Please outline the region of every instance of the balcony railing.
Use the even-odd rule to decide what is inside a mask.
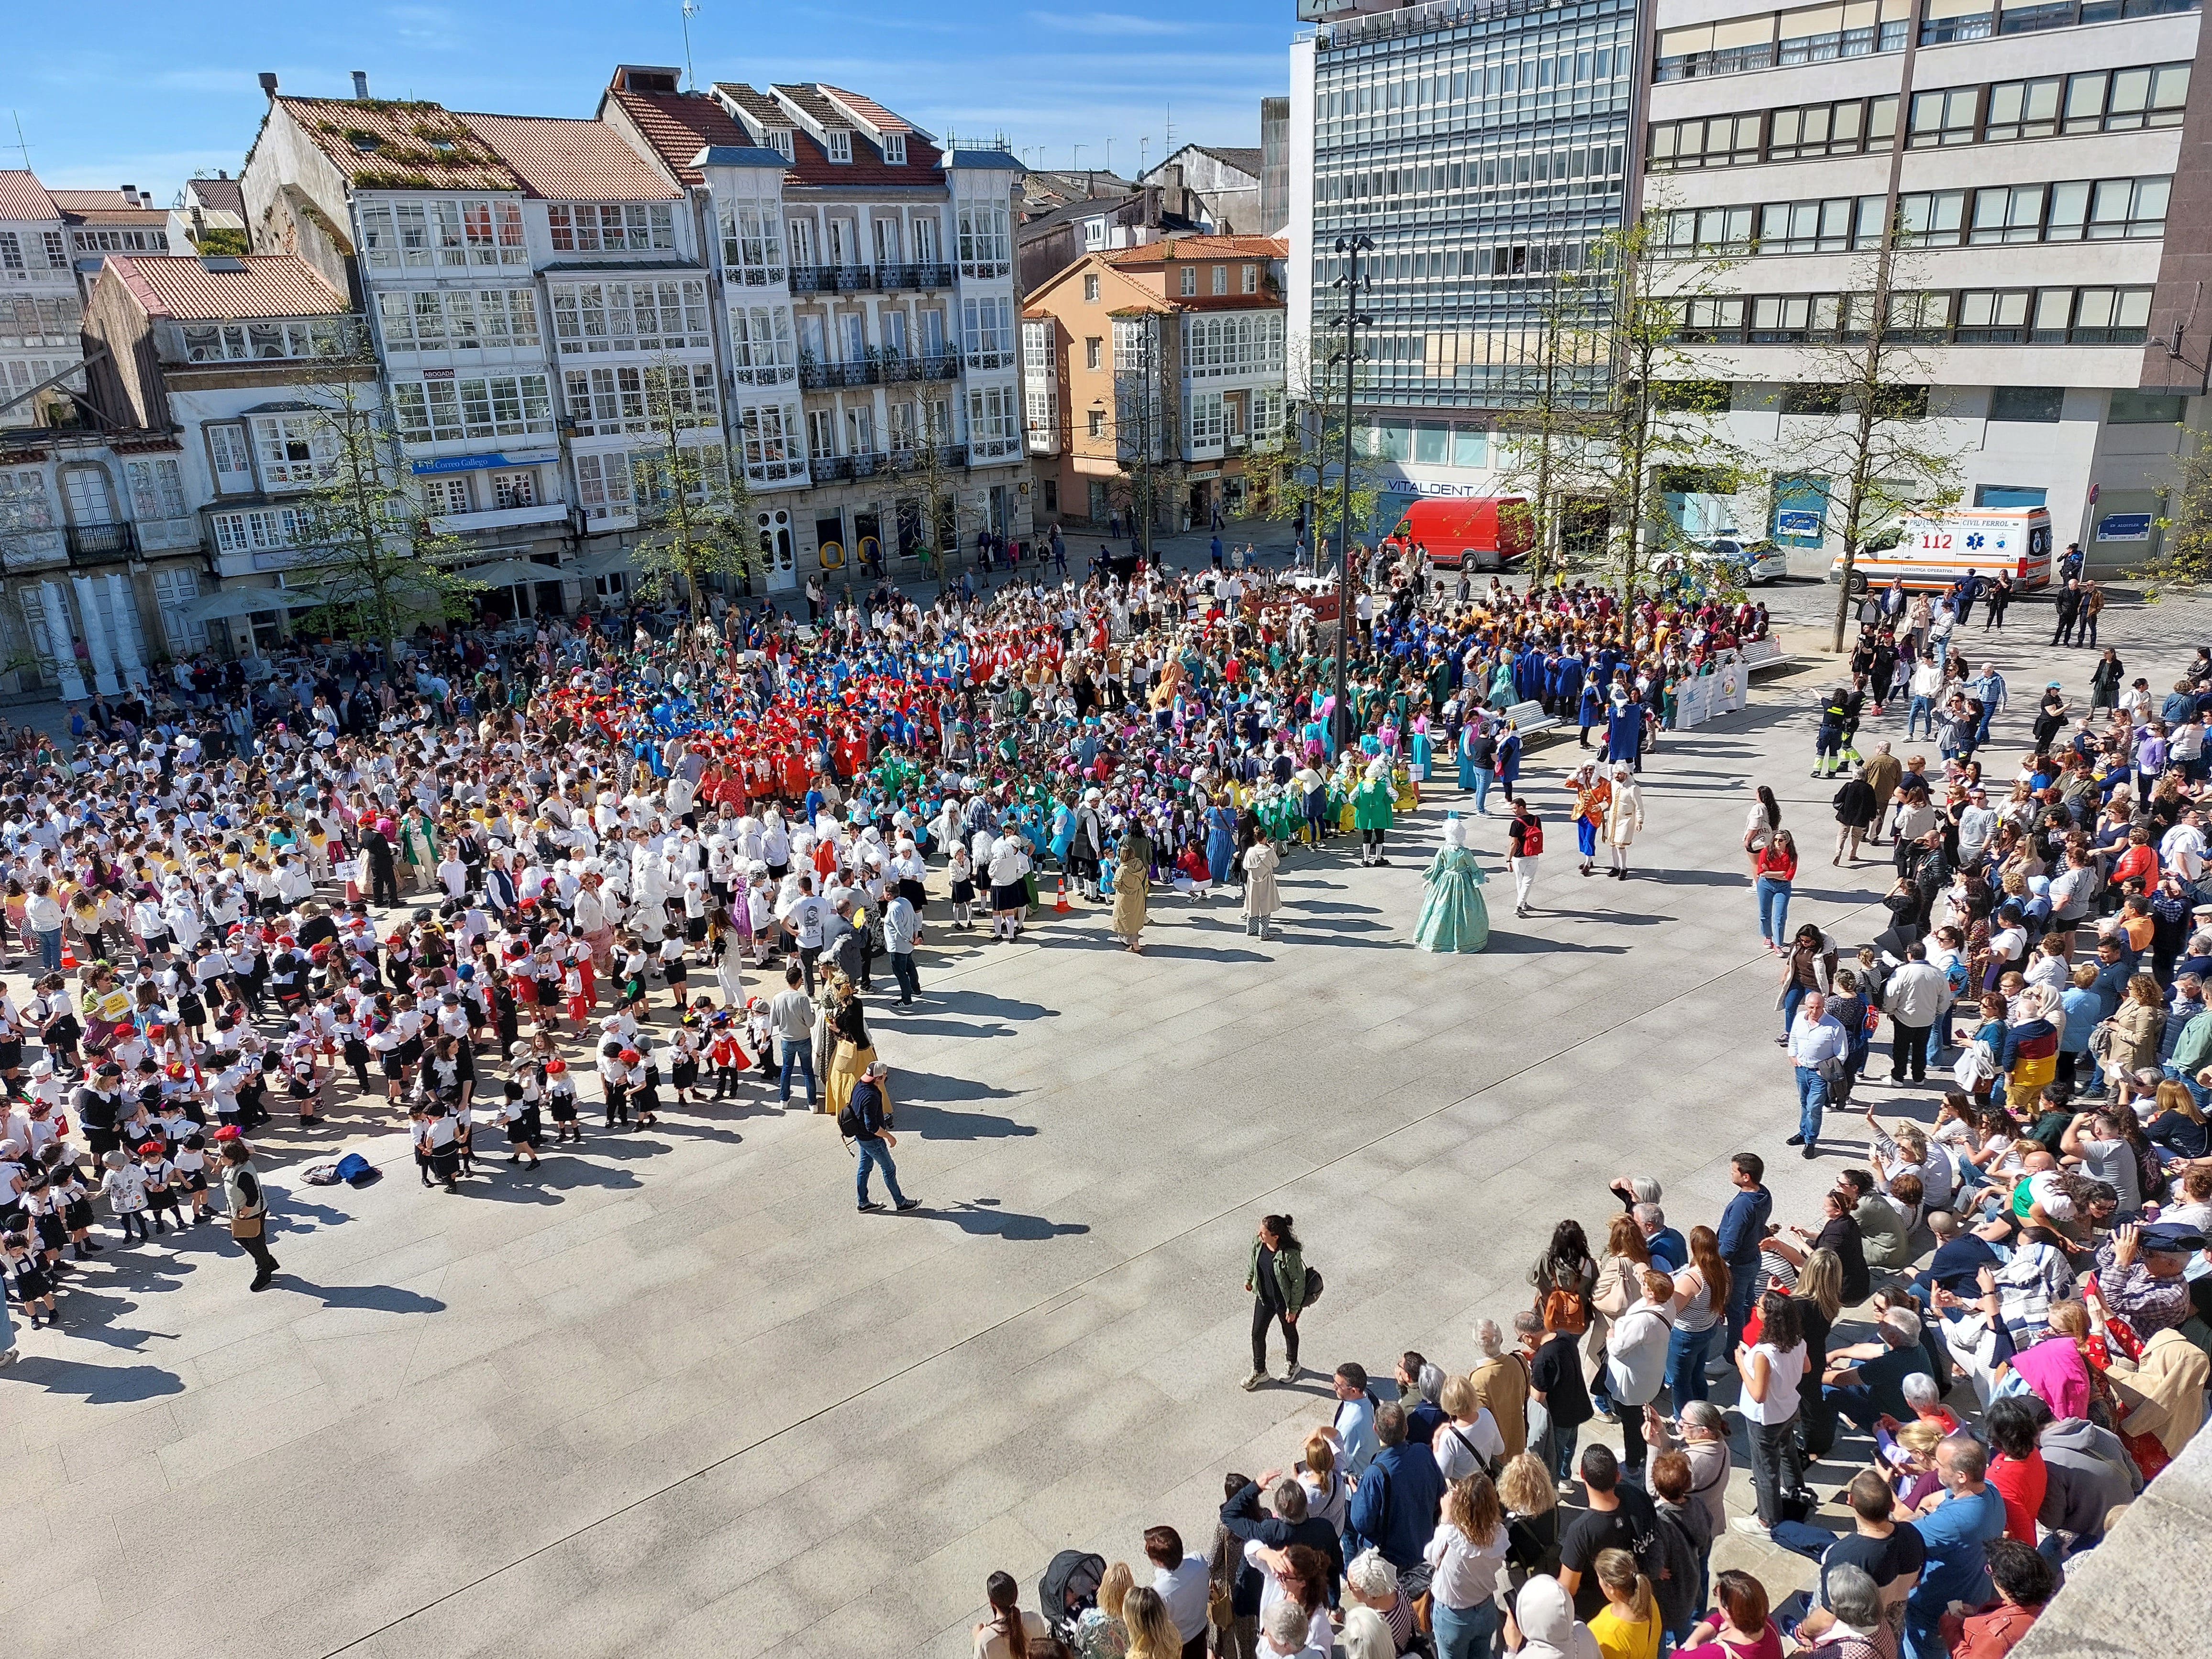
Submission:
[[[769,386],[790,383],[797,378],[798,371],[793,365],[772,365],[741,366],[732,370],[732,377],[738,383]]]
[[[835,363],[801,363],[798,375],[802,389],[817,390],[863,386],[875,383],[879,377],[877,365],[867,361]]]
[[[956,356],[946,355],[939,356],[930,356],[921,359],[921,378],[926,380],[957,379],[959,372],[959,360]]]
[[[1013,353],[1010,350],[968,351],[966,357],[968,368],[973,370],[993,370],[1012,366],[1014,361]]]
[[[988,280],[1004,277],[1010,274],[1011,265],[1007,262],[990,261],[963,261],[959,267],[961,276],[971,280]]]
[[[812,475],[817,483],[850,479],[853,476],[852,458],[848,456],[818,455],[812,458],[811,465]]]
[[[880,285],[886,289],[926,289],[946,288],[953,285],[952,266],[944,264],[928,263],[889,265],[879,268]]]
[[[788,272],[788,287],[793,293],[799,294],[836,291],[835,268],[812,265],[792,265]]]
[[[969,445],[969,465],[972,466],[999,459],[1012,458],[1019,454],[1022,447],[1021,439],[1012,437],[994,437],[980,440],[971,440]]]
[[[808,464],[802,459],[746,462],[745,471],[749,482],[757,484],[764,484],[806,482],[809,476]]]
[[[65,532],[69,557],[72,563],[109,562],[129,559],[136,554],[138,547],[135,526],[126,523],[75,525],[66,526]]]

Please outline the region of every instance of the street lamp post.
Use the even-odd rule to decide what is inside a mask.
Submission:
[[[1346,678],[1352,616],[1348,558],[1354,438],[1352,414],[1357,327],[1373,319],[1358,313],[1359,254],[1372,252],[1373,243],[1367,235],[1336,238],[1335,251],[1346,258],[1346,270],[1333,284],[1344,289],[1345,311],[1336,325],[1345,329],[1345,346],[1331,360],[1343,362],[1345,379],[1338,559],[1339,638],[1334,665],[1332,724],[1340,747],[1350,741]]]

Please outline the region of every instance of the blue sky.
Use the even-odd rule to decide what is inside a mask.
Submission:
[[[6,67],[0,70],[0,166],[21,166],[13,116],[20,116],[32,167],[49,185],[82,188],[135,184],[164,204],[193,172],[237,168],[260,120],[257,71],[274,69],[287,93],[348,95],[350,70],[367,70],[375,94],[428,98],[460,109],[588,117],[616,63],[681,64],[680,0],[531,0],[531,3],[385,3],[383,0],[9,0]],[[1259,99],[1286,90],[1291,0],[1108,0],[1112,10],[1090,10],[1073,0],[756,3],[702,0],[690,27],[698,80],[824,80],[869,94],[934,134],[982,138],[1001,132],[1033,164],[1067,167],[1079,143],[1084,167],[1113,166],[1133,173],[1142,137],[1159,160],[1170,112],[1176,141],[1257,145]]]

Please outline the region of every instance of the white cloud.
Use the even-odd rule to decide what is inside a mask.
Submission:
[[[1042,27],[1069,33],[1117,37],[1176,35],[1190,33],[1196,27],[1189,23],[1150,18],[1129,14],[1097,13],[1077,15],[1032,11],[1026,14],[1029,21]]]

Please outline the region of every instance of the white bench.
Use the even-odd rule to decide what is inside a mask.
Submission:
[[[1546,713],[1540,702],[1527,701],[1512,705],[1505,710],[1504,718],[1512,725],[1522,739],[1561,726],[1562,721]]]
[[[1787,665],[1794,662],[1793,655],[1783,650],[1779,640],[1771,635],[1765,638],[1749,641],[1739,647],[1739,655],[1747,672],[1754,673],[1768,669]]]

